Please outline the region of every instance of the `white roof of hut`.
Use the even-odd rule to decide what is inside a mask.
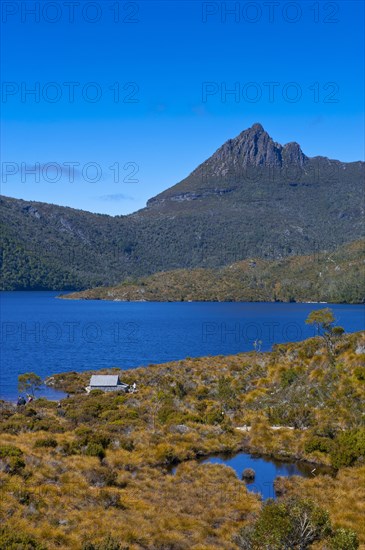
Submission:
[[[125,385],[120,380],[118,375],[92,375],[90,381],[90,386],[92,387],[96,386],[101,387],[107,387],[121,385]]]

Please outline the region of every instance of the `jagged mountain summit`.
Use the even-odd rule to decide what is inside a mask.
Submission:
[[[364,234],[364,162],[345,163],[320,156],[312,158],[305,155],[297,143],[279,144],[257,123],[223,145],[185,179],[148,201],[146,208],[127,216],[105,216],[58,206],[3,197],[0,201],[2,232],[1,288],[78,288],[119,283],[125,279],[178,268],[218,267],[249,258],[278,259],[296,255],[315,254],[336,249],[340,245],[362,238]]]
[[[181,182],[148,201],[148,207],[160,202],[164,199],[172,198],[175,190],[191,192],[199,190],[203,192],[216,191],[217,194],[223,194],[240,186],[256,183],[262,187],[269,183],[278,185],[283,184],[315,183],[319,180],[330,182],[339,179],[340,167],[346,164],[320,156],[313,158],[307,157],[297,142],[292,142],[282,145],[274,141],[260,123],[255,123],[253,126],[243,131],[235,138],[227,141],[208,159],[200,165],[185,179]],[[193,198],[187,195],[186,199]],[[353,164],[364,164],[362,163],[349,163]]]
[[[218,170],[223,170],[231,165],[248,166],[275,166],[280,167],[295,163],[302,167],[307,159],[296,142],[289,143],[283,146],[275,142],[263,128],[261,124],[255,123],[252,127],[245,130],[234,139],[229,140],[213,154],[210,160],[212,165],[216,165]]]

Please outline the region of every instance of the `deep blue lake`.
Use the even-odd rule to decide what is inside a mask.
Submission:
[[[276,343],[301,340],[314,334],[314,328],[304,324],[310,311],[327,306],[323,304],[243,303],[157,303],[140,302],[76,301],[56,299],[58,292],[0,292],[1,335],[0,398],[15,400],[17,396],[17,378],[20,373],[35,372],[43,378],[55,373],[105,368],[115,366],[126,369],[144,365],[182,359],[188,356],[224,355],[253,350],[255,341],[260,339],[262,351],[268,350]],[[365,311],[362,305],[331,305],[338,323],[348,332],[363,330],[365,326]],[[51,390],[46,390],[45,395],[52,396]]]

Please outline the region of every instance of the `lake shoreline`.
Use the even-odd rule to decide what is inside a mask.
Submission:
[[[124,379],[131,380],[137,375],[142,375],[142,379],[156,372],[166,369],[179,370],[179,365],[183,362],[192,361],[187,358],[182,361],[141,366],[136,369],[126,370],[121,370],[117,368],[67,373],[54,374],[45,380],[45,385],[50,386],[55,390],[67,393],[72,397],[87,396],[83,389],[87,384],[87,380],[94,374],[118,374]],[[250,434],[252,427],[234,425],[231,429],[242,436],[240,444],[231,449],[218,448],[213,450],[213,454],[234,454],[241,452],[247,453],[254,457],[267,458],[285,463],[289,461],[327,468],[335,473],[336,469],[330,467],[326,455],[303,458],[303,452],[296,452],[291,448],[284,450],[273,450],[268,452],[259,444],[251,442]],[[240,361],[265,360],[270,362],[270,357],[276,356],[273,350],[262,352],[249,352],[241,353],[236,356],[216,356],[221,360],[229,362],[234,358],[239,357]],[[272,425],[267,427],[274,433],[281,432],[280,437],[290,434],[291,438],[302,437],[308,428],[304,427],[300,428],[287,425],[279,426]],[[182,460],[176,458],[168,467],[177,465],[190,460],[202,460],[212,454],[212,450],[207,453],[197,451],[194,455]],[[287,350],[294,349],[299,344],[294,343],[278,344],[282,348]],[[193,358],[193,362],[213,361],[215,356]],[[346,336],[357,339],[363,337],[365,333],[361,331]],[[316,337],[299,343],[309,345],[311,341],[319,343],[320,339]],[[155,466],[167,466],[163,463],[159,463]],[[132,400],[134,393],[125,396],[131,395]],[[118,392],[117,395],[124,395]]]
[[[84,300],[53,300],[60,292],[35,291],[23,292],[5,292],[0,294],[2,315],[2,368],[0,374],[1,397],[15,402],[18,396],[17,376],[25,372],[35,372],[44,380],[55,372],[93,370],[97,371],[115,366],[125,370],[153,364],[165,364],[171,361],[181,361],[188,357],[225,356],[254,351],[255,340],[259,342],[259,351],[270,351],[274,344],[298,341],[315,335],[314,327],[305,324],[305,319],[312,310],[332,307],[336,318],[349,334],[362,329],[364,314],[362,305],[264,302],[143,302],[138,303]]]
[[[265,299],[259,300],[251,300],[247,299],[237,300],[207,300],[203,299],[201,300],[197,299],[189,300],[173,300],[155,299],[151,300],[145,299],[136,300],[130,299],[123,299],[108,297],[81,297],[77,295],[79,291],[68,294],[61,294],[54,297],[57,299],[79,301],[91,301],[100,302],[100,301],[120,303],[154,303],[159,304],[166,303],[175,303],[173,304],[182,303],[211,303],[218,304],[233,303],[272,304],[276,303],[281,304],[304,304],[327,305],[364,305],[365,301],[352,301],[354,302],[340,301],[335,302],[327,301],[295,300],[269,300]]]

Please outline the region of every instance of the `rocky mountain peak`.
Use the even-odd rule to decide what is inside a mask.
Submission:
[[[308,159],[303,153],[299,144],[295,142],[291,142],[283,146],[273,140],[260,123],[255,123],[249,128],[240,133],[237,137],[230,139],[219,148],[202,166],[215,176],[223,176],[232,170],[238,171],[250,167],[274,167],[281,168],[285,166],[291,165],[303,167]]]
[[[261,124],[255,123],[254,125],[240,133],[236,138],[228,140],[223,146],[219,148],[207,162],[216,166],[215,174],[223,173],[227,168],[238,167],[243,168],[247,166],[282,166],[282,161],[281,154],[282,146],[273,141],[269,134],[265,131]]]
[[[307,159],[307,158],[303,153],[300,146],[297,142],[288,142],[282,149],[282,161],[283,165],[297,165],[301,167],[303,166]]]
[[[263,127],[260,123],[254,123],[251,128],[247,129],[250,130],[251,132],[260,133],[265,132],[265,131]]]

